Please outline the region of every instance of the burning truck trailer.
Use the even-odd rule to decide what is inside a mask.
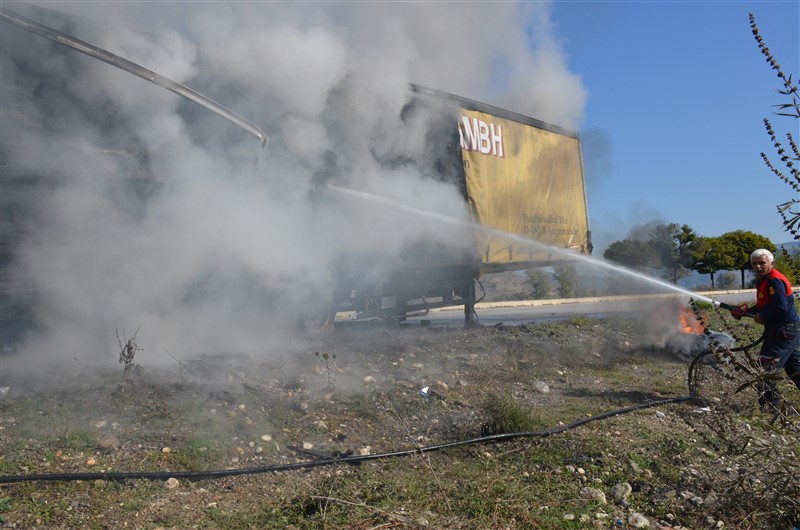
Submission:
[[[413,85],[400,120],[405,124],[425,123],[425,153],[411,156],[402,153],[374,155],[380,166],[389,169],[412,165],[426,177],[454,187],[461,194],[469,219],[465,221],[403,205],[393,205],[431,219],[432,230],[441,225],[457,225],[461,235],[453,240],[419,237],[405,243],[400,253],[343,249],[329,264],[331,281],[313,290],[318,294],[300,307],[305,322],[313,329],[331,328],[337,312],[352,312],[360,318],[398,319],[437,307],[463,305],[466,322],[472,321],[481,274],[550,266],[570,260],[569,253],[592,253],[579,134],[481,102]],[[41,292],[19,266],[19,247],[38,222],[36,205],[41,195],[70,181],[113,180],[119,189],[135,193],[145,204],[162,183],[151,173],[148,153],[133,136],[127,142],[117,137],[85,142],[70,131],[69,118],[55,114],[43,117],[38,105],[42,91],[59,91],[59,80],[48,79],[48,72],[22,69],[29,92],[3,87],[2,138],[0,149],[2,180],[2,308],[4,344],[39,318],[34,309]],[[60,45],[46,51],[60,50],[66,61],[77,51],[164,87],[216,113],[257,137],[264,147],[268,136],[254,124],[189,88],[56,29],[3,8],[2,25],[27,31],[34,47],[44,37]],[[329,153],[326,168],[313,176],[313,193],[319,201],[346,200],[353,204],[360,192],[338,187],[335,153]],[[73,167],[59,159],[58,168],[39,164],[35,170],[13,164],[34,137],[61,152],[72,150]],[[64,16],[51,10],[36,9],[43,19],[61,23]],[[100,151],[107,165],[93,167],[82,160]],[[103,121],[103,115],[84,108],[86,115]]]
[[[463,305],[466,324],[473,320],[475,303],[479,301],[480,277],[484,274],[553,266],[571,261],[571,253],[591,254],[592,246],[579,133],[488,104],[412,84],[410,101],[403,111],[403,122],[413,122],[417,116],[428,116],[422,174],[458,188],[468,210],[469,221],[465,223],[443,217],[437,212],[416,211],[413,207],[394,205],[389,207],[408,210],[422,217],[429,216],[432,224],[459,224],[467,233],[451,245],[418,239],[412,242],[389,264],[380,256],[359,257],[345,256],[338,263],[331,308],[326,320],[331,325],[337,312],[354,312],[357,318],[399,319],[440,307]],[[387,271],[380,279],[362,273],[348,274],[347,270],[362,271],[355,261],[381,262],[377,269]],[[398,156],[379,161],[385,166],[421,165],[421,161]]]

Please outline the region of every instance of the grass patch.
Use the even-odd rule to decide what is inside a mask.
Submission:
[[[12,507],[12,505],[10,497],[0,497],[0,523],[5,523],[6,521],[2,513],[10,511]]]
[[[177,449],[170,454],[170,460],[178,464],[188,471],[203,471],[211,469],[220,464],[225,454],[225,450],[219,442],[209,437],[197,435],[193,435],[184,440]]]
[[[75,427],[70,427],[63,432],[56,441],[57,446],[62,447],[67,450],[75,452],[90,451],[96,447],[96,436],[94,431],[85,428]]]
[[[529,431],[533,429],[535,422],[530,413],[529,409],[518,404],[514,399],[507,395],[498,395],[491,393],[486,396],[483,406],[483,410],[488,420],[488,430],[498,433],[508,433]]]
[[[18,441],[3,447],[3,454],[0,454],[0,474],[5,475],[12,475],[20,472],[21,467],[29,466],[36,456],[35,453],[36,450],[30,445],[21,441]]]

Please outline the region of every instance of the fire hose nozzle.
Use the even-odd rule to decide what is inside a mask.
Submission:
[[[721,302],[714,301],[714,305],[723,309],[727,310],[731,312],[732,316],[738,320],[744,316],[748,316],[752,317],[753,315],[748,313],[749,309],[747,304],[736,305],[732,305]]]
[[[744,316],[753,317],[753,314],[748,313],[749,309],[750,309],[747,304],[733,305],[723,302],[715,300],[708,298],[704,299],[711,304],[715,308],[719,308],[727,310],[731,312],[732,316],[738,320],[739,319]]]

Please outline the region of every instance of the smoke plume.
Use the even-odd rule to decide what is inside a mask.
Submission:
[[[569,71],[550,22],[548,3],[62,3],[55,5],[61,12],[4,2],[4,6],[101,47],[201,92],[263,128],[271,140],[265,150],[245,131],[179,96],[98,61],[2,21],[3,223],[15,227],[13,259],[4,263],[3,275],[25,281],[35,323],[34,333],[16,334],[4,329],[4,347],[17,350],[14,360],[80,359],[117,362],[117,330],[130,336],[139,327],[137,360],[157,361],[165,349],[179,356],[231,350],[268,356],[285,337],[293,314],[323,295],[343,257],[379,253],[390,261],[421,236],[455,247],[470,245],[462,230],[381,205],[329,193],[328,183],[464,220],[468,219],[465,202],[456,186],[433,177],[427,133],[438,120],[456,120],[446,112],[403,116],[412,83],[484,101],[563,126],[578,127],[586,97],[579,78]],[[379,274],[370,265],[361,274]]]

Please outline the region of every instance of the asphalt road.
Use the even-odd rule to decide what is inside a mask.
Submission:
[[[680,294],[625,296],[572,299],[520,301],[476,304],[477,324],[491,326],[501,323],[507,325],[518,325],[533,322],[542,322],[567,319],[576,316],[602,317],[617,314],[639,314],[650,311],[665,300],[677,298],[684,302],[688,303],[690,296]],[[427,325],[441,327],[459,326],[464,325],[463,306],[450,307],[431,311],[427,315],[411,317],[406,320],[406,325]],[[752,302],[755,298],[755,290],[708,292],[698,295],[718,301],[734,304]]]

